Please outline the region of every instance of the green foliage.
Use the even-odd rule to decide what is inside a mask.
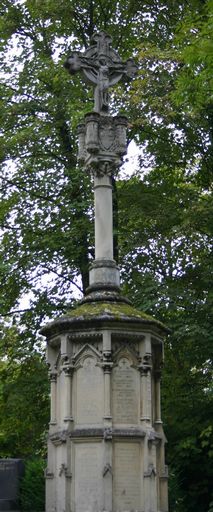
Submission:
[[[21,341],[21,336],[15,327],[4,327],[2,330],[0,344],[0,433],[1,457],[7,457],[24,458],[33,454],[43,453],[46,443],[43,433],[47,428],[49,416],[49,385],[47,375],[47,367],[41,354],[32,350],[29,343],[28,349]]]
[[[20,492],[21,512],[27,512],[31,511],[34,512],[43,512],[45,509],[45,477],[44,479],[45,461],[40,458],[33,458],[26,461],[25,466],[25,473],[22,479]]]
[[[175,512],[207,512],[211,497],[212,466],[211,421],[213,414],[212,385],[212,341],[213,335],[212,298],[212,288],[210,276],[212,272],[212,225],[213,203],[210,194],[203,190],[199,180],[180,170],[154,169],[141,180],[136,177],[129,179],[128,183],[119,182],[119,203],[120,237],[125,237],[120,241],[123,278],[128,275],[124,289],[142,311],[154,314],[171,329],[171,333],[167,338],[165,345],[165,363],[162,382],[162,400],[163,416],[168,446],[167,460],[171,468],[170,495],[170,511]]]

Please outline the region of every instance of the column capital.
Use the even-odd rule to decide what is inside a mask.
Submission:
[[[63,372],[64,372],[65,376],[70,377],[72,377],[74,371],[74,367],[73,365],[68,363],[69,364],[64,364],[62,368]]]
[[[57,371],[50,370],[49,373],[49,377],[51,382],[56,382],[57,380]]]
[[[113,365],[113,362],[112,361],[104,360],[103,359],[102,366],[102,367],[104,371],[104,373],[111,373]]]
[[[142,364],[141,363],[138,367],[138,369],[141,375],[141,377],[144,376],[146,377],[149,371],[150,373],[151,369],[151,366]]]
[[[111,373],[113,365],[113,363],[105,362],[103,363],[102,364],[102,368],[103,366],[104,373]]]

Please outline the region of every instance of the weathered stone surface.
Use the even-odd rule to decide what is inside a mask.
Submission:
[[[94,111],[87,113],[78,128],[79,161],[83,164],[86,171],[90,171],[94,177],[95,234],[95,260],[113,260],[113,219],[112,196],[112,177],[118,170],[127,151],[127,138],[126,134],[128,122],[126,116],[120,115],[114,117],[109,115],[109,88],[115,84],[124,76],[133,77],[137,68],[133,60],[129,58],[124,64],[118,54],[111,46],[111,37],[103,31],[98,34],[94,34],[92,38],[94,45],[90,46],[84,53],[72,52],[65,62],[65,66],[71,74],[81,71],[86,79],[95,86],[94,97]],[[89,282],[92,287],[97,283],[99,290],[100,284],[110,286],[116,290],[120,287],[118,270],[107,266],[100,269],[96,267],[90,270]]]
[[[114,444],[113,457],[114,462],[113,469],[113,510],[116,511],[120,510],[124,511],[137,510],[137,511],[141,510],[141,480],[140,476],[141,470],[141,446],[139,443],[127,442],[117,442]]]
[[[121,357],[117,365],[113,368],[112,375],[112,406],[113,424],[123,424],[136,425],[139,420],[139,405],[140,401],[139,386],[139,374],[137,370],[131,366],[131,362],[125,357]]]
[[[102,447],[100,443],[93,442],[91,443],[83,443],[75,445],[75,512],[83,512],[87,511],[92,512],[98,512],[103,509],[103,478],[102,474],[103,468],[103,461]]]
[[[67,314],[60,317],[52,322],[41,328],[40,333],[48,337],[54,334],[61,333],[65,331],[72,330],[76,327],[81,328],[87,324],[89,325],[101,323],[109,321],[115,323],[122,321],[123,324],[143,324],[145,326],[152,328],[160,334],[158,335],[166,335],[169,331],[163,324],[154,318],[136,309],[129,304],[122,302],[114,302],[110,300],[105,302],[101,301],[94,301],[92,302],[88,301],[67,312]]]
[[[103,423],[103,397],[104,397],[102,369],[97,364],[97,360],[91,356],[87,356],[84,360],[76,372],[76,424],[89,425],[91,424],[98,425]]]
[[[155,420],[157,407],[159,417],[159,396],[154,391],[159,383],[159,369],[162,363],[162,338],[158,336],[160,328],[152,324],[151,335],[150,328],[146,330],[149,323],[137,323],[134,308],[126,304],[121,308],[116,305],[102,304],[101,310],[110,315],[106,325],[101,321],[101,328],[97,330],[97,315],[99,310],[95,304],[90,304],[89,311],[95,319],[94,325],[88,327],[87,318],[81,317],[80,329],[61,335],[51,349],[52,365],[57,373],[56,386],[58,386],[57,399],[61,402],[60,407],[66,413],[66,399],[63,393],[63,369],[64,362],[73,369],[72,382],[72,395],[73,413],[72,426],[65,429],[61,419],[57,417],[57,425],[51,427],[49,438],[49,456],[47,479],[47,489],[48,503],[55,503],[56,512],[60,512],[63,502],[68,507],[69,502],[73,511],[102,510],[142,512],[154,511],[167,512],[167,476],[164,461],[164,448],[165,440],[161,423],[161,429],[156,430]],[[134,323],[129,323],[127,330],[121,319],[134,314]],[[111,403],[111,416],[104,417],[106,399]],[[146,416],[141,418],[141,403],[145,404]],[[63,357],[59,356],[63,342]],[[109,384],[108,395],[104,387]],[[84,304],[78,307],[84,311]],[[73,342],[75,347],[74,354],[72,350]],[[146,380],[149,373],[149,386]],[[52,495],[55,487],[56,497]],[[118,314],[119,320],[113,320]],[[135,321],[138,327],[135,331]]]
[[[115,84],[125,75],[132,79],[137,69],[133,59],[128,59],[124,64],[118,54],[111,46],[112,38],[102,30],[99,34],[94,34],[92,38],[93,45],[86,50],[84,54],[77,52],[72,52],[66,61],[65,66],[71,74],[73,74],[82,70],[84,75],[87,80],[96,86],[95,91],[95,105],[94,110],[97,112],[107,113],[109,108],[109,98],[108,89]]]
[[[122,438],[129,439],[143,439],[146,435],[146,430],[138,427],[112,427],[108,428],[104,427],[77,427],[70,431],[66,430],[54,432],[53,434],[49,434],[49,439],[57,445],[59,444],[66,443],[69,437],[71,440],[80,439],[99,438],[106,441],[114,439],[114,440]],[[164,435],[158,434],[154,431],[149,431],[152,436],[152,440],[164,440]]]
[[[100,259],[102,260],[95,260],[93,264],[91,265],[90,270],[90,285],[89,289],[100,287],[103,288],[103,286],[109,286],[119,290],[120,285],[120,281],[119,270],[115,263],[111,260],[106,260]],[[101,236],[105,238],[105,231],[101,231]],[[99,246],[101,246],[101,242],[99,242]]]

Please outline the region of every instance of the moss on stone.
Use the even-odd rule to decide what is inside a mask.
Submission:
[[[160,326],[164,327],[163,324],[151,316],[139,311],[130,305],[125,303],[113,302],[90,302],[81,304],[75,308],[67,312],[65,316],[67,317],[89,319],[93,317],[97,317],[108,316],[113,318],[117,320],[122,320],[126,318],[132,318],[143,320],[148,322],[152,322]]]

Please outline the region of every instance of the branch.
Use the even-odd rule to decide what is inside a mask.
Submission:
[[[25,308],[27,309],[18,310],[20,309],[15,310],[5,313],[1,313],[1,316],[5,317],[13,315],[19,313],[23,313],[29,311],[33,310],[31,309],[33,308]]]
[[[2,180],[7,182],[8,184],[17,188],[25,192],[31,196],[37,198],[37,199],[41,199],[47,201],[53,202],[53,204],[56,200],[56,195],[44,196],[40,194],[35,194],[32,190],[29,190],[24,186],[9,179],[5,177],[2,177]],[[59,193],[58,196],[60,195]]]
[[[65,275],[58,272],[50,267],[49,267],[45,264],[41,266],[43,267],[41,268],[48,270],[48,272],[51,272],[57,275],[60,278],[65,280],[63,281],[66,281],[72,284],[82,293],[83,293],[83,291],[81,287],[76,284],[73,280],[68,277],[65,276]]]
[[[43,102],[42,101],[36,98],[30,94],[25,92],[21,92],[17,91],[18,90],[14,87],[6,83],[4,83],[3,86],[4,86],[9,89],[10,89],[17,94],[20,94],[21,96],[25,96],[34,101],[37,103],[40,103],[42,106]]]
[[[31,40],[35,42],[37,41],[37,37],[36,37],[34,32],[34,35],[32,31],[30,32],[27,31],[21,28],[18,31],[17,29],[17,34],[21,35],[25,35],[25,36],[30,38]]]
[[[76,11],[74,11],[73,14],[74,18],[77,23],[79,28],[76,27],[76,31],[80,33],[83,43],[86,49],[88,47],[87,40],[85,34],[85,28],[81,23],[81,19],[78,15]]]

